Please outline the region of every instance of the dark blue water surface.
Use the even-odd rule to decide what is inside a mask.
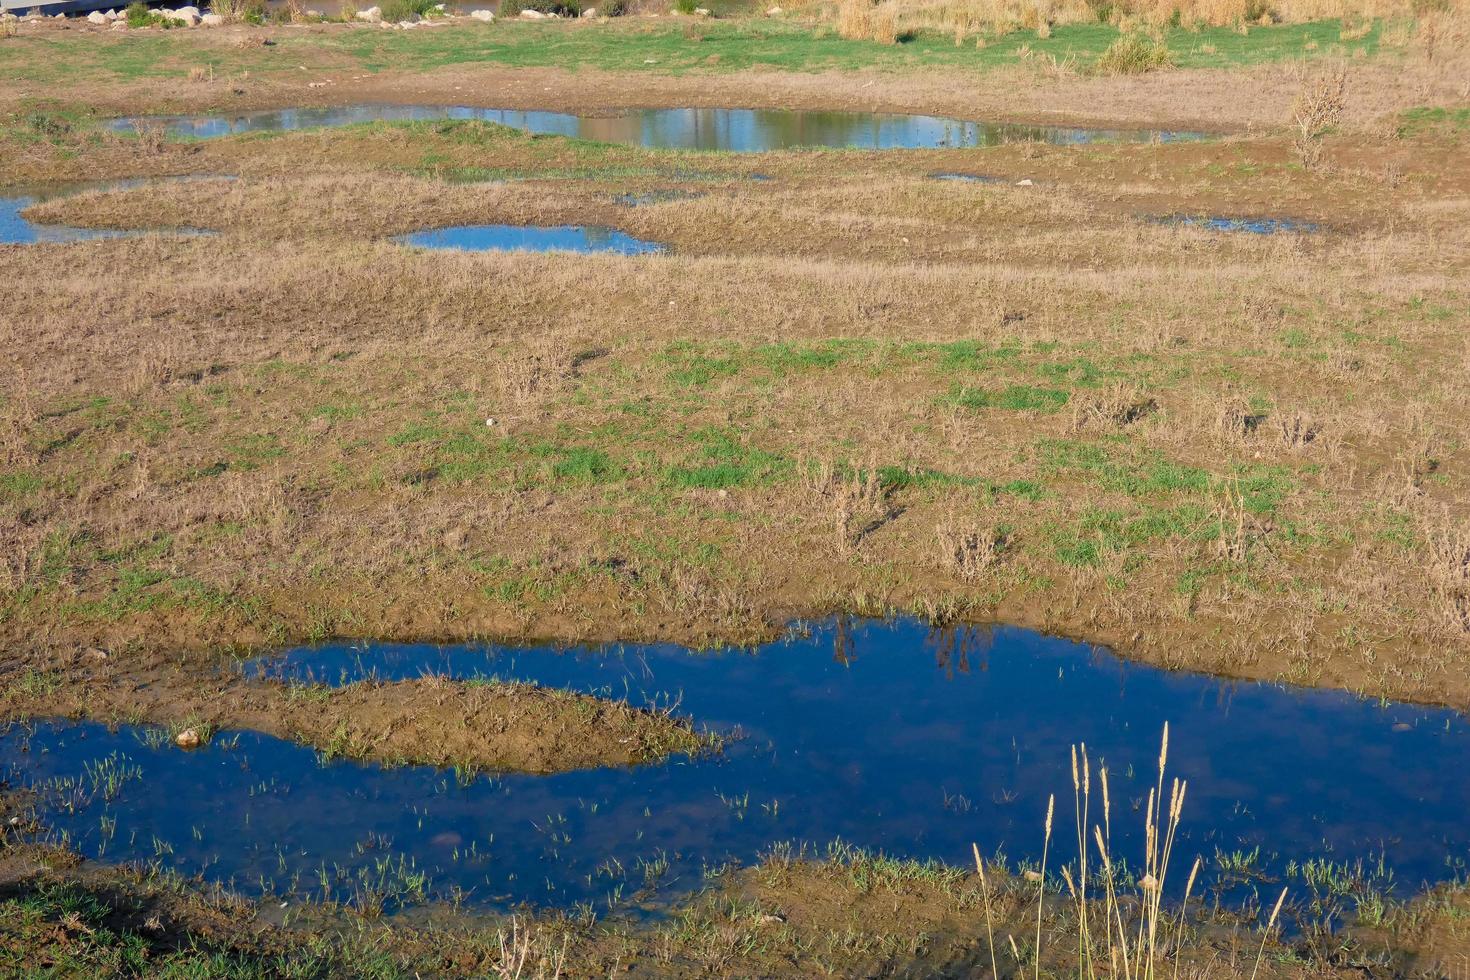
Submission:
[[[394,241],[422,248],[473,251],[519,251],[542,252],[561,251],[581,253],[605,252],[626,255],[657,253],[666,250],[664,245],[642,240],[613,229],[595,226],[572,226],[540,227],[488,224],[434,229],[396,237]]]
[[[941,630],[903,621],[823,622],[753,651],[695,653],[665,645],[569,649],[343,643],[302,649],[246,665],[248,674],[334,684],[368,677],[411,678],[429,674],[527,680],[677,707],[701,724],[742,735],[720,756],[557,775],[480,775],[461,785],[449,771],[320,760],[311,749],[252,733],[223,736],[196,752],[148,744],[139,730],[50,722],[0,737],[0,763],[22,784],[79,778],[73,809],[52,806],[49,817],[84,853],[154,861],[249,888],[328,890],[343,894],[352,876],[377,875],[384,860],[425,873],[439,895],[462,888],[473,902],[560,904],[631,897],[650,875],[670,894],[698,885],[702,870],[729,860],[752,861],[775,841],[846,842],[904,856],[967,863],[972,841],[1017,860],[1039,856],[1047,794],[1057,793],[1059,833],[1052,840],[1053,868],[1072,851],[1070,744],[1083,741],[1111,767],[1115,855],[1139,854],[1142,803],[1155,779],[1161,727],[1171,722],[1170,773],[1189,780],[1178,861],[1260,845],[1263,868],[1280,872],[1289,859],[1383,857],[1406,889],[1456,875],[1470,845],[1470,728],[1451,710],[1361,701],[1344,694],[1226,681],[1126,664],[1094,648],[1014,628]],[[111,757],[108,766],[139,769],[109,801],[93,790],[84,766]]]
[[[801,147],[878,149],[972,147],[1027,140],[1060,144],[1171,141],[1205,138],[1201,133],[1154,130],[1110,130],[975,122],[932,116],[856,112],[710,108],[629,109],[592,115],[461,106],[379,105],[284,109],[243,113],[119,118],[108,123],[117,132],[131,132],[138,124],[161,122],[174,137],[211,138],[241,133],[339,126],[381,121],[481,120],[532,132],[654,148],[754,152]]]

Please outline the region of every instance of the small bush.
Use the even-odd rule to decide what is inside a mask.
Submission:
[[[143,2],[133,2],[125,9],[125,18],[130,28],[143,28],[161,24],[164,20],[161,16],[154,13]]]
[[[1171,56],[1162,40],[1139,33],[1122,35],[1109,46],[1096,63],[1096,69],[1100,74],[1119,75],[1141,74],[1173,66]]]
[[[548,15],[553,14],[564,17],[579,17],[582,9],[581,0],[500,0],[498,12],[500,17],[507,19],[517,17],[522,10],[534,10]]]
[[[428,15],[440,0],[386,0],[381,7],[383,21],[392,22],[411,21]]]
[[[673,8],[676,13],[684,15],[693,15],[697,5],[697,0],[675,0]]]
[[[1324,136],[1338,124],[1345,108],[1346,69],[1338,66],[1305,82],[1293,105],[1293,120],[1296,130],[1293,145],[1299,160],[1304,168],[1310,170],[1320,165],[1323,149],[1322,144]]]

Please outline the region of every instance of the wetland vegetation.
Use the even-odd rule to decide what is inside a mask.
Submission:
[[[1470,236],[1468,17],[1458,5],[846,2],[547,20],[404,14],[415,30],[241,7],[216,28],[5,20],[0,65],[0,972],[19,975],[907,976],[1450,977],[1466,957],[1465,710],[1470,707],[1470,485],[1464,472]]]

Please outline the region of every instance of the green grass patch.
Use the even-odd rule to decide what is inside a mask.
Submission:
[[[942,404],[970,410],[993,409],[1024,411],[1055,412],[1066,405],[1070,397],[1068,392],[1060,389],[1021,385],[1011,385],[1004,388],[993,390],[981,388],[957,386],[946,396],[941,399]]]

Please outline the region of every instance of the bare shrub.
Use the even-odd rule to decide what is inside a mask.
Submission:
[[[868,38],[872,31],[872,23],[873,5],[870,0],[843,0],[838,10],[838,35],[847,40],[863,40]]]
[[[1303,81],[1303,86],[1293,103],[1292,120],[1295,129],[1293,148],[1302,166],[1310,171],[1320,166],[1323,150],[1323,139],[1340,121],[1345,108],[1347,76],[1346,67],[1340,64]]]
[[[1245,560],[1248,556],[1256,528],[1248,513],[1243,496],[1237,487],[1230,487],[1216,507],[1216,518],[1219,528],[1219,535],[1215,541],[1217,556],[1227,561],[1237,562]]]
[[[157,155],[163,152],[166,142],[167,134],[166,129],[161,123],[154,121],[137,120],[133,124],[133,129],[137,139],[137,145],[144,154],[151,155]]]
[[[17,36],[19,32],[17,20],[9,16],[0,17],[0,38],[13,38]]]
[[[1159,408],[1156,400],[1147,396],[1135,385],[1125,382],[1118,382],[1101,391],[1073,399],[1072,404],[1073,415],[1072,422],[1074,429],[1082,429],[1090,426],[1119,427],[1127,426],[1156,412]]]
[[[999,563],[1009,545],[1008,535],[1004,529],[991,526],[983,527],[951,519],[937,526],[936,535],[941,558],[945,565],[964,581],[975,581]]]
[[[843,0],[838,9],[838,32],[841,37],[851,40],[870,40],[885,44],[896,44],[900,36],[898,19],[899,5],[891,0],[875,4],[872,0]]]
[[[1238,396],[1230,396],[1216,410],[1215,425],[1216,432],[1228,441],[1235,442],[1243,440],[1255,432],[1261,421],[1261,415],[1255,412],[1246,400]]]
[[[222,18],[224,23],[234,23],[243,19],[246,8],[246,0],[211,0],[210,11]]]
[[[1284,446],[1289,449],[1300,450],[1315,442],[1321,434],[1321,426],[1308,415],[1298,412],[1284,415],[1277,420],[1276,426],[1277,432]]]
[[[896,8],[890,3],[881,3],[872,10],[872,23],[870,39],[878,43],[890,45],[896,44],[899,39],[899,32]]]
[[[210,66],[195,66],[190,68],[188,76],[189,82],[196,84],[210,82],[214,81],[214,70],[212,65]]]
[[[825,461],[803,466],[807,489],[825,505],[833,527],[836,549],[841,554],[851,553],[868,533],[880,526],[890,515],[886,507],[888,494],[875,467],[849,470]]]
[[[1426,568],[1430,582],[1432,607],[1440,624],[1454,634],[1470,634],[1470,532],[1463,528],[1449,529],[1430,529],[1425,532],[1429,553]]]
[[[572,360],[567,342],[559,338],[542,338],[523,349],[509,354],[500,367],[500,382],[506,396],[519,403],[526,403],[560,383],[570,373]]]

